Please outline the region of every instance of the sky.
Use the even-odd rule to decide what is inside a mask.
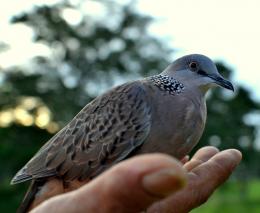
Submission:
[[[176,57],[192,53],[201,53],[206,55],[213,59],[222,61],[235,71],[234,80],[252,90],[255,98],[260,99],[260,56],[259,52],[260,48],[260,0],[250,0],[246,1],[242,0],[183,0],[179,1],[163,0],[158,1],[142,0],[139,3],[139,10],[157,18],[156,23],[149,29],[158,36],[168,39],[169,45],[176,49],[175,55]]]
[[[162,0],[158,1],[144,0],[138,0],[137,7],[140,12],[145,13],[155,18],[155,21],[149,29],[151,33],[163,39],[170,48],[174,48],[174,58],[187,54],[194,53],[204,54],[215,60],[220,60],[226,64],[235,71],[234,80],[236,84],[241,84],[245,86],[253,92],[253,97],[260,101],[260,79],[259,75],[260,61],[259,55],[260,43],[260,29],[259,25],[260,17],[260,0],[254,0],[183,0],[179,1],[175,0]],[[30,28],[20,25],[10,26],[9,21],[10,17],[14,14],[18,14],[22,11],[32,8],[34,4],[54,4],[56,0],[10,0],[2,4],[0,16],[0,39],[12,44],[10,50],[0,54],[0,67],[6,68],[12,64],[20,64],[27,60],[34,55],[49,55],[49,50],[45,45],[31,43],[32,32]],[[19,34],[19,39],[16,38]]]

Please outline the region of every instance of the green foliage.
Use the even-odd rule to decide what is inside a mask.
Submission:
[[[48,132],[35,127],[25,127],[18,125],[13,125],[7,128],[1,128],[0,131],[1,142],[0,145],[0,166],[1,170],[0,179],[0,206],[1,212],[15,212],[15,211],[23,196],[29,184],[22,184],[10,186],[10,179],[21,167],[23,165],[28,161],[35,152],[41,145],[43,141],[47,141],[51,136]]]
[[[100,1],[100,3],[107,11],[107,15],[101,20],[81,12],[82,20],[78,25],[70,25],[63,16],[63,12],[67,9],[81,9],[66,2],[62,2],[50,7],[48,6],[36,7],[33,11],[16,16],[12,20],[13,23],[23,23],[33,28],[35,33],[34,38],[35,42],[43,43],[49,47],[52,52],[51,57],[37,57],[34,61],[35,66],[33,72],[38,75],[36,85],[30,89],[37,92],[39,97],[46,103],[53,113],[56,119],[62,122],[70,120],[75,113],[94,97],[99,93],[90,91],[97,90],[100,84],[104,89],[114,84],[118,79],[124,81],[131,77],[136,77],[161,70],[168,64],[169,50],[159,41],[147,33],[147,27],[151,21],[150,17],[141,15],[134,11],[131,5],[123,6],[112,2]],[[31,92],[19,87],[25,96]]]
[[[243,195],[244,191],[241,191],[241,182],[233,181],[226,183],[224,187],[216,191],[212,197],[207,201],[207,203],[196,209],[191,212],[193,213],[216,213],[220,212],[225,213],[234,213],[232,212],[241,213],[247,212],[254,213],[258,213],[260,210],[259,202],[260,200],[260,184],[259,180],[252,180],[246,188],[246,193],[247,194]]]

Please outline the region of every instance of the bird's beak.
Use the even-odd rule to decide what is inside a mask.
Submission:
[[[234,93],[234,88],[231,82],[227,80],[224,79],[221,75],[213,74],[212,75],[208,75],[208,77],[209,77],[215,81],[215,83],[222,87],[233,91]]]

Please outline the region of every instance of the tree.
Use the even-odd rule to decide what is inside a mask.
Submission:
[[[25,185],[9,186],[10,179],[19,168],[24,165],[44,142],[75,115],[82,107],[103,90],[110,86],[135,78],[162,70],[169,62],[170,50],[161,42],[147,33],[147,28],[152,19],[136,12],[132,4],[124,5],[110,1],[100,1],[93,2],[103,9],[103,17],[89,16],[88,11],[89,1],[87,1],[87,12],[82,12],[86,1],[82,1],[79,5],[73,5],[64,0],[52,6],[44,6],[36,7],[31,11],[16,15],[12,20],[12,24],[22,23],[31,27],[34,31],[34,42],[44,44],[49,48],[51,53],[49,57],[37,56],[31,63],[31,68],[14,66],[4,71],[4,80],[0,87],[0,123],[1,127],[0,132],[0,155],[2,171],[1,175],[0,208],[8,212],[13,212],[18,205],[25,191]],[[72,24],[65,13],[76,14],[80,17],[80,21]]]

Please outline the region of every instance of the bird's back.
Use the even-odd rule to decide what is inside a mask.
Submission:
[[[43,187],[48,187],[48,182],[53,181],[62,180],[64,187],[72,185],[76,182],[83,182],[97,175],[114,164],[124,159],[134,150],[144,142],[150,130],[151,122],[151,111],[143,85],[139,80],[131,83],[124,84],[113,89],[89,103],[74,119],[39,150],[36,154],[16,175],[12,181],[13,184],[32,179],[34,183],[32,189],[39,189],[30,192],[38,193],[40,191],[50,191]],[[25,210],[29,206],[34,196],[27,192],[27,199],[22,202],[27,204]],[[47,184],[42,184],[43,179]],[[41,186],[39,187],[39,182],[41,182]],[[53,186],[48,188],[54,188]]]

